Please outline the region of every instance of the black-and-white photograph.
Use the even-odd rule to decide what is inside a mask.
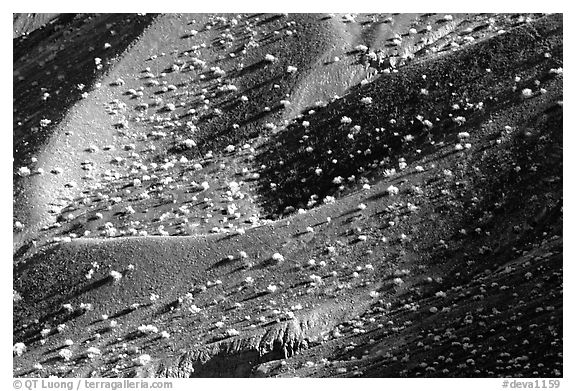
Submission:
[[[520,378],[533,379],[530,388],[560,388],[563,376],[563,13],[314,13],[13,13],[13,297],[13,388],[41,387],[66,389],[68,382],[56,378],[157,378],[158,388],[167,387],[160,378],[498,378],[495,388],[529,388]],[[91,389],[88,379],[73,389]]]

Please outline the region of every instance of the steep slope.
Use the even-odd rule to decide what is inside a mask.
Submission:
[[[41,28],[52,21],[59,16],[59,14],[43,13],[13,13],[13,38],[17,38],[23,35],[29,34],[37,29]]]
[[[150,235],[183,235],[242,226],[220,214],[229,207],[252,225],[262,214],[257,187],[261,185],[261,164],[254,165],[255,150],[277,129],[283,129],[304,108],[341,94],[375,71],[365,60],[377,50],[383,64],[380,72],[396,71],[384,65],[433,56],[450,42],[458,47],[495,34],[525,16],[451,16],[450,21],[442,15],[262,15],[131,15],[66,15],[66,19],[15,44],[15,189],[14,196],[15,224],[14,249],[17,260],[49,241],[85,236]],[[219,189],[233,182],[239,184],[244,198],[221,199]],[[202,199],[196,193],[205,181],[211,188]],[[77,72],[52,75],[64,66],[78,68]],[[356,48],[372,46],[367,54]],[[38,56],[28,54],[34,46]],[[51,63],[54,70],[42,70]]]
[[[168,143],[162,140],[166,134],[162,129],[186,124],[193,125],[195,108],[200,90],[204,90],[216,103],[199,110],[211,139],[218,139],[216,129],[227,129],[238,115],[253,116],[251,107],[261,104],[272,84],[261,82],[263,74],[273,72],[285,73],[288,57],[268,67],[262,62],[267,50],[279,51],[288,44],[289,52],[296,51],[303,65],[323,50],[325,43],[330,41],[327,29],[312,22],[314,18],[306,15],[296,16],[299,22],[305,23],[301,33],[315,39],[315,50],[306,55],[307,49],[301,46],[310,44],[307,39],[279,40],[272,34],[284,23],[281,16],[248,17],[247,24],[235,27],[234,34],[240,35],[240,41],[230,48],[216,40],[229,21],[223,16],[195,15],[165,15],[158,20],[98,85],[97,89],[90,93],[70,110],[63,125],[54,129],[41,129],[50,134],[49,143],[35,157],[22,150],[23,146],[44,145],[39,139],[32,142],[16,137],[15,168],[30,162],[44,170],[47,175],[34,175],[21,179],[16,175],[15,208],[15,220],[24,224],[15,241],[17,248],[27,249],[33,239],[37,242],[43,228],[58,228],[59,222],[69,215],[69,211],[78,209],[74,198],[81,196],[79,200],[94,197],[101,180],[117,182],[120,187],[130,178],[133,167],[125,164],[134,160],[146,167],[182,156],[173,141],[184,140],[182,131]],[[224,117],[230,124],[222,124],[222,120],[211,116],[228,99],[214,88],[223,82],[206,76],[212,66],[224,67],[233,74],[227,83],[243,82],[242,90],[251,100],[246,107],[230,108]],[[231,57],[224,66],[224,53],[250,49],[244,60],[257,63],[234,75],[234,69],[240,61]],[[178,112],[165,114],[170,105],[180,106],[177,99],[187,99],[187,114]],[[293,82],[287,82],[273,92],[281,94],[287,93]],[[162,83],[144,69],[148,62]],[[146,218],[150,221],[167,212],[161,208],[157,213]],[[198,179],[211,174],[212,167],[197,174]],[[255,133],[256,125],[246,125],[247,132]],[[40,114],[26,119],[32,123],[40,120]],[[149,138],[155,143],[152,150],[145,141]],[[195,31],[192,27],[201,30],[196,37],[188,32]],[[81,206],[77,214],[86,215],[85,207]],[[159,49],[168,51],[168,55],[158,56]],[[191,56],[197,56],[183,66]],[[59,233],[49,233],[50,238]],[[126,131],[125,126],[135,127]],[[173,72],[173,64],[179,70]],[[27,113],[35,110],[26,108]],[[14,65],[21,72],[19,64]],[[66,170],[57,169],[66,166]]]
[[[403,68],[402,72],[382,75],[375,80],[326,106],[316,108],[283,131],[272,136],[257,158],[257,162],[267,166],[261,173],[261,187],[269,212],[281,212],[285,207],[299,208],[321,200],[328,195],[334,195],[345,181],[360,187],[363,180],[380,177],[422,158],[449,143],[463,145],[459,140],[458,133],[469,133],[473,141],[483,118],[513,106],[526,104],[521,91],[526,88],[538,94],[539,86],[556,78],[556,74],[551,71],[562,66],[562,37],[557,24],[547,27],[540,24],[538,29],[528,27],[460,50],[453,55],[439,57],[434,61],[423,61]]]
[[[32,245],[42,225],[53,219],[52,215],[68,202],[70,196],[81,181],[76,169],[77,138],[84,136],[82,130],[92,132],[93,137],[106,137],[107,132],[102,131],[97,122],[90,122],[94,115],[94,109],[82,118],[83,128],[61,126],[70,122],[70,112],[91,98],[90,90],[98,94],[99,79],[116,61],[148,24],[154,19],[154,15],[142,16],[120,14],[90,15],[63,14],[42,29],[35,30],[30,34],[14,40],[14,129],[13,133],[14,181],[14,217],[15,223],[14,250],[23,249]]]

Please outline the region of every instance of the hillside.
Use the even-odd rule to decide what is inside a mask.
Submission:
[[[14,344],[20,343],[14,365],[14,376],[317,377],[563,377],[563,225],[563,134],[563,21],[561,15],[493,14],[395,14],[115,15],[67,15],[14,40]]]
[[[13,13],[13,38],[18,38],[24,35],[26,35],[54,21],[59,14],[39,13]]]

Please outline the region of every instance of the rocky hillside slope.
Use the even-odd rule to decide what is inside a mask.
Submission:
[[[562,16],[517,14],[174,15],[73,15],[14,40],[14,376],[161,376],[178,377],[363,376],[367,377],[472,376],[562,377],[562,352],[562,189],[563,53]]]

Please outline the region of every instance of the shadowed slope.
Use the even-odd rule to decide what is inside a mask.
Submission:
[[[405,67],[397,74],[385,75],[324,107],[317,108],[313,114],[305,116],[297,123],[271,137],[258,156],[257,163],[267,165],[262,174],[261,189],[265,197],[264,202],[269,212],[280,213],[289,205],[296,208],[305,207],[311,201],[320,201],[327,195],[334,195],[340,186],[333,178],[354,178],[349,182],[361,184],[363,178],[376,178],[385,170],[398,169],[399,161],[408,163],[426,156],[445,143],[457,143],[457,133],[464,132],[475,133],[483,118],[509,107],[523,104],[521,89],[533,86],[533,82],[548,83],[556,77],[548,71],[562,65],[562,18],[556,16],[539,20],[530,26],[522,27],[451,54]],[[363,98],[369,98],[371,103],[362,103]],[[546,52],[553,54],[550,58],[545,57]],[[309,125],[303,126],[305,120]]]
[[[127,49],[152,20],[154,16],[141,17],[125,14],[101,15],[86,15],[64,14],[59,16],[48,25],[14,41],[14,149],[15,165],[22,164],[23,160],[42,146],[69,109],[80,99],[83,92],[91,91],[93,83],[107,71],[117,57]],[[49,119],[51,123],[44,125],[40,124],[42,119]],[[96,65],[95,58],[100,58],[101,68]]]
[[[31,240],[35,239],[40,223],[45,221],[49,207],[62,201],[52,188],[54,180],[41,178],[37,170],[33,172],[31,177],[21,178],[18,169],[34,165],[35,160],[40,167],[46,160],[52,165],[65,155],[51,156],[54,152],[49,149],[55,145],[58,150],[58,140],[74,133],[75,129],[61,130],[60,125],[70,110],[92,91],[97,80],[103,76],[117,59],[154,19],[155,15],[141,16],[121,14],[91,15],[62,14],[45,27],[37,29],[28,35],[14,39],[13,133],[14,183],[14,220],[26,223],[25,233],[17,232],[14,238],[14,250],[19,249],[22,244],[29,246]],[[67,181],[59,184],[63,187],[74,178],[65,174]],[[70,153],[70,144],[66,140],[63,147]],[[48,175],[51,170],[63,170],[57,166],[45,170]],[[36,197],[40,195],[42,199],[40,205]],[[45,190],[44,194],[39,194],[38,189]]]

